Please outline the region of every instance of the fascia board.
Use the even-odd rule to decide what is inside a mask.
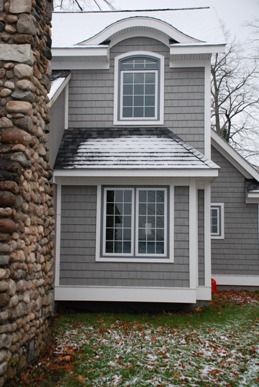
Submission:
[[[170,46],[170,56],[197,54],[205,54],[224,53],[225,51],[225,45],[224,43],[220,44],[206,44],[202,43],[204,44],[174,44]]]
[[[253,178],[259,182],[259,174],[247,161],[228,144],[213,130],[211,130],[212,146],[222,154],[233,166],[237,168],[237,170],[247,178],[249,179]]]
[[[155,170],[138,170],[134,169],[126,170],[125,169],[121,170],[115,169],[117,170],[106,169],[108,170],[89,169],[79,170],[72,169],[70,170],[55,170],[53,176],[56,177],[137,177],[193,177],[216,178],[218,175],[218,169],[193,169],[163,170],[159,169]]]
[[[124,30],[128,30],[140,27],[143,28],[151,28],[159,31],[164,33],[169,37],[173,37],[177,41],[184,43],[198,42],[200,41],[183,33],[167,23],[167,22],[149,17],[143,17],[139,16],[137,17],[132,17],[121,20],[118,21],[105,28],[105,29],[93,37],[87,40],[80,43],[81,44],[93,44],[97,45],[103,42]]]
[[[52,56],[55,57],[80,57],[103,56],[108,58],[108,54],[109,48],[107,45],[97,46],[92,45],[90,46],[84,46],[62,47],[63,48],[53,47],[52,50]]]
[[[55,102],[66,86],[69,82],[71,78],[71,74],[68,74],[64,80],[56,91],[53,96],[50,97],[50,100],[48,104],[49,107],[52,107]]]

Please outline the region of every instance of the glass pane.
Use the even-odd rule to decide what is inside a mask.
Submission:
[[[159,254],[164,254],[164,243],[162,242],[157,242],[156,245],[156,253]]]
[[[157,229],[156,232],[156,240],[159,241],[164,241],[164,230],[162,229]]]
[[[146,84],[145,87],[145,94],[148,95],[155,95],[155,85],[151,84]]]
[[[129,203],[125,204],[124,205],[124,215],[128,215],[131,214],[131,204]]]
[[[137,95],[144,95],[144,85],[139,84],[135,84],[134,87],[134,94]]]
[[[156,253],[155,246],[156,245],[152,242],[148,242],[147,245],[147,253],[153,254]]]
[[[156,205],[154,204],[148,204],[148,214],[151,215],[155,214],[156,212]]]
[[[146,221],[146,216],[139,216],[139,227],[143,227],[141,228],[145,227]]]
[[[107,202],[114,202],[114,191],[112,191],[108,190],[107,193]]]
[[[131,84],[124,84],[123,87],[123,95],[133,95],[133,85]]]
[[[155,84],[155,73],[146,73],[145,75],[145,79],[146,83]]]
[[[130,241],[128,242],[124,242],[123,245],[123,253],[128,254],[131,252],[131,243]]]
[[[114,214],[114,204],[112,203],[107,203],[106,210],[107,214]]]
[[[144,96],[135,96],[134,99],[134,106],[142,106],[140,107],[144,106]]]
[[[146,107],[145,110],[145,117],[155,117],[155,108],[153,107]]]
[[[143,112],[144,113],[142,106],[141,108],[134,108],[134,117],[142,117],[144,116]]]
[[[122,246],[123,246],[122,242],[117,242],[116,240],[115,245],[115,251],[113,252],[118,253],[122,253]]]
[[[123,108],[123,117],[133,117],[133,109],[131,108]]]
[[[156,191],[150,190],[147,191],[148,197],[148,202],[153,202],[153,204],[156,200]]]
[[[133,82],[134,74],[132,73],[124,73],[123,76],[123,81],[124,85],[125,83],[132,84]]]
[[[162,204],[157,204],[157,206],[156,211],[157,215],[164,215],[164,205]]]
[[[164,191],[157,191],[157,202],[164,203]]]
[[[146,242],[139,241],[138,246],[138,250],[140,254],[145,254],[146,252]]]
[[[147,198],[147,191],[141,190],[139,192],[139,202],[146,202]]]
[[[162,216],[157,216],[156,219],[156,227],[159,228],[164,228],[164,217]]]
[[[134,73],[134,83],[137,84],[135,83],[139,84],[143,84],[144,83],[145,75],[144,73]]]
[[[133,104],[133,97],[131,96],[124,96],[123,99],[123,105],[126,107],[131,107]]]
[[[145,106],[149,106],[154,107],[155,105],[155,96],[145,96]]]
[[[114,230],[112,229],[108,229],[107,227],[106,232],[106,238],[107,242],[108,240],[112,241],[114,238]]]
[[[115,201],[118,202],[122,202],[123,200],[123,190],[115,190]]]
[[[106,226],[109,227],[113,227],[114,225],[114,216],[107,216],[106,219]]]
[[[131,216],[124,216],[124,220],[123,225],[125,227],[131,227]]]
[[[124,192],[124,202],[126,202],[131,203],[132,199],[132,191],[126,190]]]
[[[113,242],[109,242],[108,241],[106,242],[105,251],[108,253],[113,253]]]

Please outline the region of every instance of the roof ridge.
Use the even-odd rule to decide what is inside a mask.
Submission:
[[[176,8],[160,8],[154,9],[156,8],[150,9],[138,9],[112,10],[108,10],[78,11],[55,11],[52,13],[57,14],[79,14],[98,13],[121,13],[126,12],[124,13],[144,12],[155,12],[160,11],[158,12],[169,11],[180,11],[193,10],[210,9],[210,7],[208,6],[204,6],[202,7],[196,7]]]

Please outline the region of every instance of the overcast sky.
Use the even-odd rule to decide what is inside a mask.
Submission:
[[[210,6],[214,8],[218,16],[224,23],[226,27],[233,35],[237,35],[239,39],[246,40],[249,34],[249,29],[244,26],[245,22],[248,22],[259,16],[259,0],[113,0],[112,3],[117,9],[135,9],[166,8],[170,8],[206,6]]]

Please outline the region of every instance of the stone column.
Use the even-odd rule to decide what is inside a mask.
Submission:
[[[52,0],[0,0],[0,386],[10,379],[36,355],[42,350],[46,342],[53,305],[53,252],[54,216],[51,176],[46,145],[46,139],[49,121],[47,104],[48,100],[47,95],[50,85],[49,81],[51,52],[50,28],[52,8]]]

